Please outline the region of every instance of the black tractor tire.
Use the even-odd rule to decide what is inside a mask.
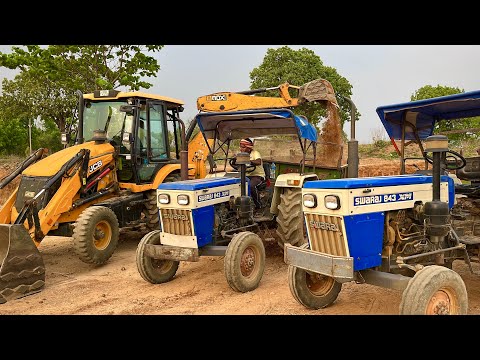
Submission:
[[[278,244],[283,250],[286,242],[294,246],[300,246],[306,243],[305,230],[302,208],[302,200],[301,189],[297,188],[286,188],[280,196],[280,203],[278,206],[278,216],[276,217],[277,227],[276,231]]]
[[[149,257],[144,254],[146,244],[160,245],[160,230],[155,230],[148,233],[142,238],[137,247],[136,254],[136,260],[137,270],[143,279],[153,284],[158,284],[170,281],[175,275],[179,265],[179,261],[155,259]]]
[[[333,278],[319,274],[310,273],[303,269],[290,265],[288,266],[288,280],[290,291],[296,301],[307,308],[317,310],[331,305],[337,298],[342,288],[342,284],[338,282]]]
[[[260,282],[264,272],[265,266],[265,249],[261,238],[257,235],[251,232],[246,231],[235,234],[228,245],[225,255],[224,262],[224,271],[227,282],[233,290],[244,293],[256,289]]]
[[[146,226],[149,231],[157,230],[161,230],[161,227],[159,211],[157,204],[157,189],[146,191],[145,196],[147,201],[144,204],[145,207],[143,212],[144,216],[144,221]],[[174,173],[167,176],[162,183],[179,181],[181,178],[179,174]]]
[[[102,206],[91,206],[83,211],[78,218],[75,224],[72,237],[74,245],[75,252],[83,262],[101,265],[105,263],[113,254],[118,245],[119,237],[119,223],[115,214],[110,208]]]
[[[468,296],[465,284],[459,274],[447,267],[435,265],[431,265],[424,268],[416,273],[403,292],[399,310],[400,315],[466,315],[468,311]]]

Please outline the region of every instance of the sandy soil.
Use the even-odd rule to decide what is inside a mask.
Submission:
[[[232,290],[227,284],[223,271],[223,257],[204,257],[198,262],[191,263],[185,262],[181,263],[175,278],[169,283],[154,285],[143,280],[138,273],[135,261],[135,253],[138,241],[146,231],[125,231],[121,232],[121,241],[117,250],[106,265],[96,267],[81,262],[74,253],[71,238],[57,237],[47,237],[39,248],[44,258],[46,269],[46,286],[42,291],[22,298],[10,301],[0,306],[0,314],[100,314],[110,315],[171,314],[185,315],[189,314],[206,315],[339,315],[397,314],[401,296],[399,291],[382,288],[370,285],[350,283],[344,284],[336,302],[326,309],[318,310],[308,310],[294,300],[289,289],[287,279],[287,267],[283,260],[282,252],[275,242],[265,242],[267,258],[265,272],[258,288],[248,293],[239,293]],[[461,262],[456,261],[453,268],[464,278],[469,294],[469,314],[480,314],[480,277],[469,273],[467,267]]]
[[[142,229],[132,230],[122,229],[119,246],[110,260],[103,267],[83,263],[74,252],[71,238],[59,237],[46,237],[39,247],[46,265],[46,287],[40,292],[0,305],[0,314],[6,315],[15,314],[25,315],[42,314],[90,314],[139,315],[144,314],[251,315],[346,315],[397,314],[402,292],[369,285],[352,283],[344,284],[336,302],[326,309],[318,310],[308,310],[294,300],[290,292],[287,279],[287,267],[283,260],[283,254],[275,242],[264,241],[266,249],[266,265],[263,277],[258,288],[250,293],[236,293],[227,284],[223,270],[223,257],[202,257],[199,262],[182,262],[174,279],[168,283],[156,285],[144,281],[137,271],[135,259],[137,244],[146,231]],[[480,314],[480,276],[471,274],[464,263],[456,261],[453,268],[464,278],[469,295],[469,314]],[[390,172],[399,167],[390,163],[383,171]],[[381,170],[377,159],[372,162],[372,169]],[[366,167],[362,167],[365,176],[373,176]],[[474,270],[480,271],[478,264],[474,264]],[[370,163],[366,159],[361,166]]]

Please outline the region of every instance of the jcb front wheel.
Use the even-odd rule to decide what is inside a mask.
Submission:
[[[261,238],[257,235],[251,232],[242,232],[234,235],[227,248],[224,260],[224,268],[226,279],[229,285],[233,290],[244,293],[253,290],[258,287],[260,281],[263,275],[265,266],[265,249]]]
[[[136,256],[136,261],[137,269],[143,279],[153,284],[165,283],[171,280],[175,275],[179,265],[179,261],[156,259],[146,256],[145,251],[145,245],[149,244],[156,245],[160,245],[160,230],[155,230],[148,233],[142,238],[137,247]]]
[[[291,293],[297,302],[310,309],[319,309],[324,308],[332,304],[337,299],[338,295],[342,288],[342,284],[336,281],[334,278],[315,273],[307,272],[306,270],[290,265],[288,266],[288,282]]]
[[[118,244],[119,236],[119,225],[118,220],[114,212],[109,208],[102,206],[91,206],[83,211],[77,220],[74,228],[72,237],[75,251],[81,260],[86,263],[91,263],[99,265],[104,264],[113,254]]]
[[[436,265],[431,265],[417,272],[409,282],[402,295],[402,299],[400,305],[400,314],[411,315],[463,315],[467,314],[468,308],[468,296],[465,284],[460,276],[454,271],[445,267]]]

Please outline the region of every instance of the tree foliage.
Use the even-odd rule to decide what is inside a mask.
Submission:
[[[320,57],[311,50],[306,48],[302,48],[298,50],[294,50],[287,46],[284,46],[276,49],[268,49],[261,65],[253,69],[250,73],[251,84],[250,89],[256,89],[274,87],[286,82],[292,85],[300,86],[310,81],[320,78],[328,80],[332,85],[336,94],[351,98],[352,92],[352,86],[347,79],[339,74],[335,68],[324,65]],[[314,103],[308,103],[299,106],[293,109],[294,113],[306,116],[312,124],[318,126],[319,121],[326,115],[326,110],[324,104]],[[340,114],[342,126],[346,120],[350,120],[350,104],[340,97],[336,97],[340,108]],[[266,96],[278,96],[278,93],[269,92]],[[356,117],[358,119],[360,115],[357,110]],[[290,96],[296,97],[295,93]]]
[[[30,119],[39,119],[43,121],[53,121],[60,131],[71,131],[77,127],[74,121],[76,115],[78,98],[75,90],[80,90],[84,93],[92,92],[99,89],[116,89],[124,86],[127,90],[135,91],[141,88],[149,89],[152,85],[144,79],[155,76],[160,68],[155,58],[147,55],[161,50],[164,45],[51,45],[43,48],[37,45],[30,45],[21,47],[11,47],[12,52],[7,54],[0,53],[0,66],[19,70],[19,74],[12,80],[4,79],[2,83],[2,95],[0,99],[0,119],[17,119],[20,123],[24,123]]]
[[[451,87],[439,85],[435,86],[429,85],[425,85],[414,92],[411,96],[411,101],[421,100],[450,95],[464,93],[465,91],[457,87]],[[469,118],[457,121],[441,121],[437,122],[433,133],[438,133],[476,128],[480,128],[480,120],[477,116],[473,118]],[[462,140],[474,137],[478,137],[478,132],[466,132],[462,133],[452,133],[447,136],[452,140]]]

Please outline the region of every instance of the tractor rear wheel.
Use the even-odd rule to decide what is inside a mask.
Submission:
[[[155,230],[148,233],[142,238],[137,247],[136,256],[136,262],[138,271],[143,279],[153,284],[165,283],[171,280],[175,275],[179,265],[179,261],[156,259],[146,256],[144,252],[146,244],[159,245],[160,243],[160,230]]]
[[[278,225],[276,231],[278,238],[277,242],[283,251],[286,242],[294,246],[299,246],[306,243],[304,224],[304,220],[302,210],[302,200],[301,189],[295,188],[286,188],[280,196],[280,203],[278,206],[278,216],[275,218]]]
[[[424,268],[416,273],[403,292],[400,307],[400,314],[409,315],[463,315],[467,314],[468,308],[468,296],[465,284],[461,277],[454,271],[445,267],[436,265],[432,265]]]
[[[102,206],[91,206],[83,211],[78,218],[75,224],[72,237],[75,251],[81,260],[86,263],[91,263],[99,265],[104,264],[113,254],[118,244],[119,236],[119,225],[118,220],[114,212],[109,208]]]
[[[316,310],[327,307],[335,301],[342,288],[342,284],[338,282],[333,278],[319,274],[308,272],[306,270],[290,265],[288,266],[288,279],[290,291],[295,300],[307,308]]]
[[[265,266],[265,249],[261,238],[257,235],[251,232],[246,231],[234,235],[227,248],[224,260],[224,269],[227,282],[232,289],[238,292],[247,292],[253,290],[258,287],[260,281],[263,275]]]

